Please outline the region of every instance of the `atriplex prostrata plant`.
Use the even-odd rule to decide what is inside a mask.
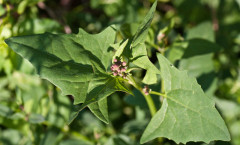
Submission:
[[[205,95],[201,87],[197,82],[195,78],[188,76],[187,71],[181,71],[176,68],[160,53],[157,56],[160,66],[160,70],[155,67],[148,58],[146,49],[145,42],[151,22],[153,18],[157,3],[156,0],[135,34],[131,39],[123,40],[119,43],[114,44],[116,31],[115,26],[110,26],[100,33],[93,35],[86,33],[84,30],[80,29],[78,34],[55,34],[47,33],[30,36],[14,37],[6,40],[6,43],[17,53],[32,63],[41,77],[48,80],[61,89],[64,95],[70,95],[74,96],[74,101],[73,110],[70,116],[69,124],[75,119],[83,108],[87,107],[101,120],[108,124],[107,97],[116,91],[123,91],[131,94],[131,92],[125,84],[128,83],[132,85],[144,95],[149,107],[151,113],[153,117],[143,134],[140,142],[144,143],[158,137],[165,137],[173,140],[177,143],[185,143],[189,141],[200,141],[209,142],[215,140],[222,140],[227,141],[231,139],[227,128],[223,120],[215,107],[213,99]],[[132,68],[128,67],[130,63],[138,67],[146,70],[146,74],[143,80],[144,84],[153,84],[157,82],[157,75],[160,75],[163,83],[162,91],[163,93],[151,91],[147,85],[143,89],[135,81],[130,72]],[[157,111],[150,94],[158,95],[164,98],[162,102],[161,109]],[[158,38],[162,40],[166,35],[162,34]],[[115,50],[110,49],[111,45]],[[111,72],[108,71],[110,66]],[[112,65],[109,61],[112,60]]]

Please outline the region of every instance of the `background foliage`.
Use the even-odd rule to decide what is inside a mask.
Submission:
[[[151,6],[153,1],[145,0],[63,0],[59,1],[55,0],[0,0],[0,145],[24,144],[31,144],[88,145],[98,144],[115,145],[138,145],[141,136],[151,116],[144,98],[139,91],[133,89],[134,96],[119,92],[108,97],[108,105],[110,121],[108,125],[95,118],[88,109],[83,110],[75,121],[69,127],[67,124],[73,96],[62,96],[60,90],[45,80],[40,79],[36,74],[31,64],[13,52],[4,42],[6,38],[47,32],[60,33],[78,33],[79,26],[90,33],[98,33],[110,24],[115,24],[119,30],[117,36],[118,40],[132,36],[136,31],[137,27]],[[217,108],[223,117],[230,131],[232,138],[231,142],[210,142],[213,144],[240,145],[240,35],[240,0],[200,0],[196,1],[188,0],[159,0],[156,13],[151,26],[146,44],[151,61],[157,65],[156,52],[160,52],[164,55],[181,70],[188,70],[189,74],[197,78],[198,82],[207,94],[215,99]],[[160,139],[145,144],[157,144],[161,143],[165,145],[176,144],[168,139]],[[137,70],[133,73],[140,82],[146,72]],[[158,38],[159,33],[164,31],[166,36],[161,42]],[[153,90],[160,91],[160,84],[150,86]],[[161,98],[155,97],[155,102],[158,109],[160,108],[159,102]],[[187,144],[203,144],[191,142]]]

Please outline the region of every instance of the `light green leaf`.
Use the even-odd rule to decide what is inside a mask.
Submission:
[[[124,49],[128,43],[128,39],[118,44],[120,46],[117,48],[117,52],[116,50],[114,57],[113,55],[112,63],[114,59],[121,56],[124,50]],[[116,46],[116,45],[115,44],[115,46]]]
[[[163,102],[161,109],[156,113],[145,130],[143,135],[141,139],[141,143],[144,143],[158,137],[165,137],[173,140],[177,143],[184,143],[191,141],[202,141],[208,143],[213,140],[217,140],[230,141],[230,136],[228,130],[223,120],[218,112],[215,107],[215,104],[212,98],[207,97],[202,90],[200,84],[199,86],[195,78],[189,77],[186,71],[180,71],[173,66],[166,58],[159,54],[158,58],[160,65],[162,78],[164,82],[164,88],[166,93]]]
[[[186,38],[187,39],[189,40],[195,38],[199,38],[207,40],[213,42],[215,41],[215,39],[212,23],[210,22],[204,22],[194,27],[189,30],[188,30]]]
[[[157,83],[157,78],[156,73],[152,70],[148,70],[146,73],[145,77],[143,78],[142,82],[146,84],[153,84]]]
[[[220,51],[223,48],[218,45],[214,43],[207,40],[196,38],[197,39],[193,39],[178,43],[175,43],[171,46],[170,47],[166,54],[170,62],[174,63],[175,61],[180,59],[183,58],[189,58],[200,55],[203,55]]]
[[[160,72],[149,59],[147,55],[146,47],[145,44],[140,43],[133,48],[132,49],[132,58],[129,60],[131,60],[133,64],[137,65],[137,66],[147,70],[146,76],[144,77],[143,82],[146,84],[153,84],[157,82],[157,78],[156,74],[160,74]]]
[[[182,70],[188,70],[188,75],[194,77],[198,77],[203,74],[206,73],[208,73],[214,70],[213,53],[208,53],[210,54],[200,55],[196,56],[185,59],[181,59],[180,63],[179,64],[179,69]]]
[[[138,28],[138,29],[136,33],[133,38],[131,45],[130,51],[131,51],[130,61],[137,66],[147,70],[147,73],[143,81],[146,84],[153,84],[157,82],[156,75],[156,74],[160,74],[158,70],[152,63],[149,59],[147,55],[147,52],[146,47],[144,43],[146,39],[148,34],[148,30],[151,24],[157,4],[157,0],[156,0],[147,14],[143,21]]]
[[[17,10],[18,14],[22,14],[25,10],[28,4],[28,1],[27,0],[23,0],[18,6]]]
[[[6,11],[5,9],[1,4],[0,6],[0,16],[4,15]]]
[[[166,55],[168,59],[171,63],[175,63],[174,62],[181,59],[183,55],[189,44],[189,42],[187,41],[183,41],[185,42],[176,42],[171,45],[166,53]]]

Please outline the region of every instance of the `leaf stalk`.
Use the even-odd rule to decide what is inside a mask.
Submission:
[[[141,92],[145,99],[147,103],[152,117],[154,116],[157,111],[156,107],[152,98],[150,95],[147,95],[143,92],[142,87],[137,84],[134,79],[130,74],[128,77],[127,75],[127,78],[130,84],[135,87],[135,88]]]

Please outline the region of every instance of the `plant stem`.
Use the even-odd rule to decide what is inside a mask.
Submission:
[[[166,97],[166,94],[160,93],[155,91],[151,91],[150,94],[158,95],[161,96]]]
[[[141,92],[144,96],[147,102],[148,106],[150,110],[151,115],[154,116],[157,111],[153,100],[152,101],[152,97],[149,95],[145,95],[141,90]]]
[[[157,111],[156,107],[155,106],[154,101],[153,101],[151,96],[149,95],[147,95],[143,92],[142,87],[137,84],[132,76],[128,76],[127,78],[130,84],[133,86],[142,93],[143,97],[144,96],[150,110],[151,115],[154,116]]]

